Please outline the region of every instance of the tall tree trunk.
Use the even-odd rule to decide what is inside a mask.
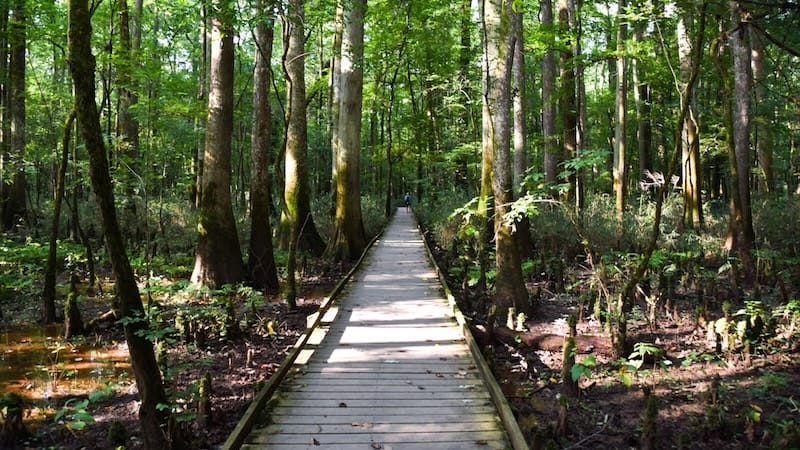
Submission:
[[[544,145],[544,164],[545,182],[551,185],[556,183],[559,170],[558,165],[561,160],[558,150],[558,135],[556,121],[556,74],[557,68],[554,48],[548,47],[545,51],[542,63],[542,129]],[[541,25],[543,29],[552,31],[554,27],[552,0],[542,0],[540,3]]]
[[[577,158],[577,108],[575,74],[575,61],[573,49],[574,43],[571,38],[567,38],[560,53],[560,95],[559,102],[562,127],[562,153],[565,160]],[[562,29],[567,31],[568,37],[576,34],[572,28],[574,21],[571,17],[574,13],[572,9],[573,5],[572,0],[558,0],[558,14],[559,24]],[[567,198],[571,200],[576,200],[576,176],[569,176],[567,180],[570,186]]]
[[[13,222],[13,218],[6,224],[7,211],[13,211],[13,206],[10,201],[12,191],[9,187],[13,186],[13,176],[9,179],[8,175],[13,173],[11,157],[9,150],[10,122],[8,118],[8,97],[9,45],[9,35],[7,31],[9,27],[9,18],[11,6],[9,1],[1,1],[0,6],[0,229],[10,228]]]
[[[335,226],[333,237],[326,252],[328,256],[338,260],[350,261],[359,257],[367,244],[362,218],[360,199],[360,145],[363,75],[364,18],[367,6],[366,0],[353,0],[345,3],[344,18],[344,30],[342,38],[341,71],[340,79],[341,87],[341,98],[338,127],[338,140],[336,144],[337,164]]]
[[[650,85],[646,78],[646,71],[644,63],[641,59],[637,58],[632,60],[632,65],[633,81],[635,85],[634,95],[636,107],[637,133],[639,168],[639,180],[646,180],[646,173],[653,171],[651,155],[652,138]],[[636,22],[634,32],[634,38],[638,45],[642,45],[646,42],[647,36],[646,31],[647,21],[641,20]]]
[[[694,92],[690,92],[688,98],[688,113],[685,118],[686,122],[682,128],[683,132],[681,136],[682,160],[683,225],[688,228],[697,229],[702,228],[703,220],[702,204],[700,183],[701,177],[699,146],[699,132],[694,113],[696,100]],[[681,88],[686,90],[686,80],[689,78],[692,64],[692,39],[690,31],[694,18],[692,11],[693,5],[687,5],[688,10],[679,15],[677,27],[678,51],[680,62]]]
[[[650,266],[650,260],[658,242],[663,209],[663,203],[671,186],[668,181],[660,186],[656,199],[655,213],[649,239],[644,249],[642,257],[632,276],[626,281],[615,302],[609,302],[610,307],[609,314],[610,335],[615,356],[619,358],[627,354],[627,315],[632,307],[633,293],[641,281]],[[674,174],[681,147],[680,140],[690,108],[689,98],[692,94],[699,72],[705,32],[707,2],[702,2],[698,29],[692,49],[691,64],[685,86],[680,91],[680,111],[678,117],[672,154],[668,158],[666,165],[665,180],[670,180]]]
[[[119,108],[117,121],[118,149],[121,155],[125,155],[125,159],[128,165],[135,171],[138,157],[139,135],[139,122],[130,110],[139,102],[135,88],[132,73],[135,60],[134,47],[131,32],[128,4],[126,0],[118,0],[120,44],[116,66],[117,80],[119,84]]]
[[[585,67],[582,54],[582,39],[583,35],[581,17],[582,0],[570,0],[570,26],[575,36],[573,47],[573,56],[577,62],[574,69],[575,78],[576,120],[576,132],[575,151],[577,156],[583,155],[585,147],[585,134],[588,127],[588,116],[585,83]],[[586,174],[584,169],[578,168],[575,175],[575,201],[576,207],[579,212],[584,210],[586,198]]]
[[[626,55],[627,21],[626,0],[619,0],[617,19],[617,45],[616,66],[617,78],[615,101],[614,163],[613,178],[613,188],[615,196],[615,203],[617,214],[621,218],[625,204],[627,171],[626,170],[626,133],[627,111],[627,59]]]
[[[137,209],[137,203],[134,195],[141,176],[138,162],[139,138],[139,123],[132,110],[138,102],[137,87],[133,76],[136,59],[131,31],[129,8],[127,0],[118,0],[119,16],[119,48],[117,54],[115,69],[118,86],[117,119],[116,130],[117,140],[116,144],[117,158],[124,163],[123,170],[119,171],[117,176],[118,180],[125,188],[125,194],[129,200],[123,210],[123,223],[126,229],[124,233],[127,237],[137,243],[144,243],[147,230],[142,225]],[[148,192],[145,188],[141,192]]]
[[[513,28],[513,59],[512,63],[513,85],[513,144],[514,148],[513,157],[513,176],[512,187],[516,196],[525,195],[522,186],[528,167],[526,117],[525,102],[526,98],[525,81],[523,14],[518,12],[512,12]],[[530,232],[530,222],[528,217],[521,217],[517,223],[515,236],[521,256],[526,258],[533,248]]]
[[[202,179],[198,227],[198,238],[194,268],[191,278],[192,282],[216,287],[240,282],[245,279],[245,270],[231,202],[231,145],[233,126],[233,96],[234,52],[233,4],[228,0],[218,0],[214,5],[216,12],[213,21],[209,98],[204,157],[205,162]]]
[[[201,54],[196,98],[200,104],[204,103],[208,89],[209,66],[208,62],[211,51],[210,26],[210,19],[209,8],[207,2],[203,1],[200,7],[202,23],[201,34]],[[198,114],[194,121],[194,128],[197,139],[197,145],[194,152],[193,167],[193,171],[194,177],[192,191],[194,204],[199,210],[202,196],[202,190],[204,166],[205,144],[205,132],[206,124],[202,115]]]
[[[761,179],[761,187],[764,192],[769,193],[775,191],[775,177],[773,165],[773,135],[771,125],[772,108],[768,101],[766,58],[763,37],[748,27],[750,34],[752,70],[754,86],[755,116],[755,145]]]
[[[341,71],[342,37],[344,26],[344,0],[337,0],[334,27],[333,47],[330,62],[329,115],[329,130],[331,150],[331,170],[330,179],[332,206],[331,211],[331,215],[335,215],[337,167],[337,153],[339,114],[341,103],[341,81],[340,83]]]
[[[285,148],[284,189],[285,209],[282,213],[279,236],[279,248],[289,250],[292,245],[298,245],[300,250],[304,250],[315,256],[320,256],[326,247],[319,234],[311,213],[308,167],[308,149],[306,103],[305,69],[304,0],[292,0],[288,5],[284,26],[284,43],[285,48],[283,64],[287,82],[288,93]],[[293,243],[291,235],[296,236]]]
[[[493,152],[492,179],[492,190],[494,197],[495,220],[494,233],[496,249],[495,264],[496,273],[494,302],[502,318],[512,306],[519,312],[530,312],[527,292],[522,276],[520,255],[513,236],[511,224],[504,217],[510,210],[510,205],[514,199],[511,152],[510,151],[510,132],[512,124],[510,115],[511,99],[510,87],[513,52],[511,46],[513,37],[512,30],[512,0],[484,0],[483,5],[484,60],[485,82],[483,95],[484,107],[484,131],[483,140],[484,152]]]
[[[460,28],[459,32],[460,36],[460,44],[458,61],[460,84],[465,93],[465,107],[460,117],[463,131],[462,136],[468,140],[472,140],[472,137],[477,135],[477,127],[473,115],[474,108],[472,107],[474,90],[471,84],[473,65],[474,50],[472,44],[472,34],[474,26],[472,22],[472,0],[460,0]],[[459,170],[464,175],[457,177],[456,182],[463,186],[465,184],[466,168],[466,159],[459,160]]]
[[[10,124],[10,134],[7,142],[10,158],[13,162],[10,167],[0,167],[4,172],[13,174],[11,183],[0,186],[0,192],[6,191],[2,199],[3,205],[2,212],[3,228],[8,229],[15,227],[20,219],[24,218],[26,211],[26,178],[22,164],[25,158],[26,98],[25,82],[26,72],[26,0],[13,0],[10,20],[8,24],[8,34],[9,50],[7,106],[8,120]]]
[[[394,68],[391,81],[389,83],[389,103],[387,107],[386,118],[386,124],[385,155],[387,163],[387,177],[385,187],[385,216],[390,217],[394,212],[393,204],[394,194],[394,175],[393,148],[394,138],[393,131],[394,105],[396,94],[396,88],[399,71],[401,67],[398,63]],[[406,10],[406,24],[405,33],[400,47],[398,51],[398,61],[403,56],[407,41],[406,37],[410,20],[411,8],[411,3]]]
[[[256,0],[255,5],[257,21],[255,32],[256,49],[255,54],[253,105],[253,117],[251,143],[251,157],[250,204],[251,226],[247,268],[250,279],[256,287],[272,292],[278,291],[279,286],[276,264],[274,259],[272,237],[272,229],[270,221],[271,206],[270,185],[271,121],[271,111],[269,95],[271,88],[271,74],[270,65],[273,50],[274,22],[272,0]]]
[[[43,293],[44,311],[44,323],[51,323],[56,321],[55,295],[57,264],[57,247],[60,224],[60,216],[65,190],[66,172],[68,163],[71,134],[77,112],[74,109],[67,118],[63,129],[62,150],[62,154],[57,173],[55,194],[49,244],[48,258],[45,276]]]
[[[147,338],[147,322],[142,320],[144,312],[135,278],[126,253],[116,214],[113,189],[108,167],[108,161],[95,98],[95,60],[91,52],[91,40],[92,32],[88,0],[69,0],[69,64],[74,84],[78,127],[89,154],[90,164],[90,176],[102,223],[106,246],[115,279],[120,318],[125,319],[124,329],[140,400],[139,418],[146,449],[170,448],[176,444],[167,433],[167,425],[170,416],[169,409],[160,408],[167,400],[152,344]]]
[[[748,279],[755,274],[750,252],[755,242],[755,233],[753,229],[750,185],[750,127],[751,109],[750,105],[751,75],[750,49],[748,41],[748,27],[743,22],[742,12],[738,1],[730,1],[732,26],[736,31],[731,34],[734,71],[734,94],[733,129],[738,185],[738,192],[731,192],[739,197],[740,210],[739,236],[736,247],[742,260],[744,274]]]

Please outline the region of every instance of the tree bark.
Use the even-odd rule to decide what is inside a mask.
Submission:
[[[90,164],[90,176],[98,208],[100,212],[106,246],[115,279],[120,316],[125,321],[124,328],[134,374],[141,403],[139,411],[139,417],[146,448],[151,449],[167,448],[175,444],[167,434],[167,425],[170,415],[169,410],[159,409],[158,405],[167,403],[166,397],[152,344],[145,336],[147,332],[147,322],[142,320],[144,313],[135,278],[126,253],[116,214],[112,184],[109,172],[107,156],[95,100],[95,60],[91,52],[91,38],[92,34],[90,14],[87,0],[69,0],[69,63],[75,88],[75,97],[78,127],[89,154]]]
[[[556,123],[556,70],[555,50],[546,48],[542,63],[542,129],[544,145],[544,161],[545,183],[552,185],[557,182],[558,166],[561,159],[558,150],[558,135]],[[552,0],[541,0],[541,25],[544,30],[552,32],[554,25]]]
[[[619,0],[617,18],[617,41],[616,70],[617,74],[616,81],[615,112],[614,155],[613,186],[617,215],[621,218],[624,211],[627,179],[626,160],[626,132],[627,110],[627,59],[626,54],[627,25],[626,10],[627,6],[625,0]]]
[[[336,148],[337,162],[335,229],[326,254],[333,259],[350,261],[359,257],[366,246],[366,237],[363,225],[360,201],[360,145],[363,75],[364,16],[367,8],[366,0],[353,0],[345,4],[344,13],[344,30],[342,38],[341,71],[340,79],[341,87],[341,97]]]
[[[131,32],[129,10],[127,0],[118,0],[120,44],[118,61],[116,65],[117,79],[119,86],[119,108],[117,121],[118,149],[121,155],[125,155],[125,159],[131,168],[135,171],[138,157],[139,135],[139,122],[130,110],[138,101],[138,96],[135,90],[132,73],[135,60],[134,47]]]
[[[483,126],[484,130],[483,141],[484,151],[493,153],[492,176],[492,191],[494,198],[494,233],[496,249],[495,264],[496,273],[494,302],[497,306],[501,318],[505,316],[510,307],[514,307],[519,312],[530,312],[527,293],[522,276],[520,255],[513,236],[511,225],[504,217],[510,210],[510,205],[514,199],[511,153],[510,148],[510,132],[512,124],[510,115],[511,99],[510,87],[513,52],[511,47],[513,35],[512,30],[512,0],[484,0],[483,5],[484,59],[485,82],[483,96],[484,105]]]
[[[272,0],[256,0],[256,10],[257,22],[255,32],[256,47],[254,77],[253,110],[253,128],[251,140],[251,170],[250,204],[251,226],[247,268],[249,276],[255,287],[272,292],[278,291],[279,284],[273,250],[272,229],[270,221],[271,205],[270,185],[271,123],[271,111],[269,95],[271,88],[271,77],[270,62],[272,58],[273,44],[274,19],[272,15]]]
[[[0,167],[0,170],[13,174],[10,185],[4,182],[0,187],[3,205],[2,212],[3,227],[8,230],[17,226],[19,220],[24,219],[26,212],[26,178],[22,164],[25,158],[26,98],[25,82],[26,72],[26,20],[26,0],[13,0],[10,20],[8,24],[9,59],[8,68],[7,114],[10,125],[8,144],[8,153],[12,162],[11,167]]]
[[[576,159],[577,155],[577,108],[575,74],[575,60],[573,50],[573,41],[567,37],[560,52],[560,94],[559,101],[562,130],[562,157],[566,160]],[[574,20],[570,18],[574,13],[571,0],[558,0],[558,18],[560,27],[564,30],[568,30],[568,36],[576,34],[572,27]],[[565,181],[569,183],[568,199],[576,200],[576,174],[568,177]]]
[[[740,209],[738,229],[739,235],[736,247],[742,260],[743,269],[747,279],[754,275],[753,261],[750,252],[755,242],[755,233],[753,229],[750,184],[750,134],[751,122],[750,91],[752,86],[751,75],[750,47],[748,41],[748,27],[742,22],[742,13],[738,1],[730,1],[732,24],[735,30],[731,35],[734,70],[734,91],[733,130],[737,177],[738,181],[737,192],[732,192],[732,196],[738,194]]]
[[[637,133],[639,168],[639,181],[647,179],[647,173],[653,171],[651,154],[652,138],[650,83],[647,81],[645,65],[641,59],[634,59],[632,62],[633,81],[635,85],[634,91],[636,108]],[[634,37],[637,43],[642,45],[646,42],[647,36],[647,21],[641,20],[636,22],[634,29]]]
[[[306,103],[305,69],[304,0],[293,0],[289,3],[284,26],[284,70],[287,80],[288,99],[286,112],[287,120],[285,147],[284,188],[285,209],[282,213],[279,236],[279,247],[288,251],[292,245],[297,245],[299,250],[304,250],[315,256],[320,256],[326,247],[319,234],[311,213],[308,168],[308,149]]]
[[[69,155],[69,145],[71,138],[71,133],[76,115],[76,111],[74,109],[67,118],[63,128],[62,151],[61,159],[59,165],[56,180],[56,189],[54,201],[53,214],[49,244],[48,258],[45,276],[43,293],[44,311],[44,323],[51,323],[56,321],[55,295],[57,263],[57,247],[60,223],[60,215],[64,196],[65,188],[66,173]]]
[[[703,219],[700,179],[699,131],[697,125],[694,112],[696,100],[694,91],[687,96],[688,106],[688,113],[685,118],[686,123],[682,127],[683,132],[681,136],[682,164],[683,222],[684,227],[692,229],[698,229],[702,227]],[[686,81],[690,75],[692,63],[692,48],[690,28],[694,19],[690,4],[689,10],[679,15],[677,27],[678,47],[680,66],[681,88],[686,89]]]
[[[775,191],[775,177],[773,165],[773,135],[771,125],[771,116],[772,110],[768,101],[766,58],[763,37],[748,27],[750,32],[752,70],[754,86],[755,116],[755,145],[761,179],[761,189],[768,194]]]
[[[229,0],[220,0],[215,3],[216,14],[212,20],[213,24],[209,98],[204,157],[205,164],[202,177],[198,227],[198,238],[194,268],[191,278],[193,283],[218,287],[243,281],[246,276],[231,201],[231,143],[233,127],[233,103],[234,47],[233,6]]]
[[[512,63],[513,85],[513,144],[514,148],[513,157],[513,180],[512,184],[514,192],[517,197],[526,194],[522,186],[528,167],[526,117],[525,102],[526,98],[525,79],[523,17],[521,12],[512,12],[513,28],[513,59]],[[515,238],[522,258],[527,257],[533,248],[530,232],[530,222],[528,217],[521,217],[516,224]]]

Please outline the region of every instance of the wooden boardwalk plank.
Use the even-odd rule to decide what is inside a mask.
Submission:
[[[420,443],[445,442],[449,443],[462,442],[476,442],[501,441],[504,437],[504,433],[500,431],[427,432],[423,431],[409,431],[401,433],[375,433],[368,429],[361,429],[363,431],[338,434],[323,434],[317,433],[291,434],[285,433],[269,434],[262,431],[254,434],[252,443],[262,443],[271,445],[286,444],[292,444],[303,441],[308,442],[315,438],[321,445],[333,445],[362,443],[367,444],[374,443],[387,444]],[[360,427],[351,427],[357,429]]]
[[[321,320],[325,327],[316,329],[291,375],[286,378],[266,409],[266,422],[249,433],[242,448],[255,449],[405,449],[501,449],[510,447],[506,434],[465,339],[441,290],[436,273],[427,260],[420,236],[412,219],[401,212],[392,222],[378,245],[366,258],[365,267],[344,289],[336,305],[326,312]]]

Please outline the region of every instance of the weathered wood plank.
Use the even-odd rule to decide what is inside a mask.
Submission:
[[[460,442],[473,443],[503,440],[505,436],[502,431],[445,432],[437,433],[416,432],[404,433],[373,433],[369,430],[357,433],[327,434],[305,434],[301,435],[285,434],[262,434],[257,432],[250,435],[249,443],[260,443],[269,445],[284,444],[294,444],[300,442],[312,442],[313,438],[322,445],[354,444],[361,443],[367,444],[376,443],[381,444],[428,443],[442,442],[453,443]]]
[[[456,415],[438,414],[419,414],[412,416],[386,415],[377,410],[365,415],[353,414],[314,416],[272,414],[269,419],[271,424],[326,425],[350,425],[354,423],[370,422],[376,424],[382,423],[401,424],[426,423],[492,423],[497,424],[498,418],[490,414],[460,414]]]
[[[371,381],[390,384],[404,384],[408,381],[425,380],[447,382],[446,379],[450,378],[479,380],[477,372],[468,368],[464,368],[454,372],[441,373],[429,372],[416,372],[404,374],[393,372],[347,371],[324,372],[316,371],[308,371],[298,372],[288,377],[287,382],[299,382],[325,384],[358,383],[370,382]]]
[[[381,443],[371,443],[367,445],[363,443],[357,444],[344,444],[326,445],[319,443],[273,444],[269,446],[269,450],[319,450],[323,449],[346,450],[435,450],[496,450],[505,449],[508,447],[506,441],[489,441],[470,443],[465,442],[449,443],[444,442],[426,443],[380,444]],[[241,448],[247,450],[263,450],[265,447],[261,444],[246,444]]]
[[[348,407],[364,407],[380,409],[409,408],[450,407],[471,406],[490,406],[492,405],[488,398],[464,398],[460,399],[448,398],[440,398],[432,396],[427,398],[405,399],[376,397],[364,399],[362,398],[353,398],[348,395],[344,395],[337,399],[318,399],[303,397],[294,397],[280,401],[281,405],[287,407],[309,408],[314,409],[320,408],[335,407],[347,408]]]
[[[371,414],[379,414],[383,416],[435,415],[479,414],[488,415],[487,417],[492,417],[495,412],[494,408],[490,406],[473,406],[468,408],[465,406],[459,406],[419,408],[408,407],[400,408],[385,409],[378,411],[373,408],[360,408],[356,407],[348,408],[331,407],[323,408],[314,408],[313,410],[288,406],[284,407],[279,405],[270,410],[271,414],[282,415],[314,416],[319,417],[341,415],[360,415],[368,418]]]
[[[313,318],[313,322],[328,324],[324,337],[320,330],[312,337],[313,349],[303,353],[305,364],[284,381],[265,412],[267,425],[251,432],[246,441],[248,449],[292,449],[325,447],[331,449],[465,449],[508,448],[508,441],[470,348],[437,279],[437,274],[427,260],[422,241],[409,215],[392,223],[376,250],[365,259],[366,269],[341,291],[343,295],[334,308]]]
[[[353,420],[349,423],[323,424],[274,424],[255,430],[255,433],[271,435],[278,434],[345,434],[355,432],[386,433],[430,433],[463,432],[497,431],[497,421],[471,422],[446,422],[378,423],[366,421]]]
[[[415,385],[401,385],[385,386],[378,384],[360,387],[356,385],[341,386],[312,384],[304,387],[300,386],[293,389],[284,389],[281,395],[288,399],[290,394],[308,394],[318,399],[337,398],[346,395],[352,398],[406,398],[410,399],[423,398],[434,396],[438,398],[487,398],[489,394],[476,384],[465,387],[458,386],[454,387],[446,385],[435,386],[419,384]]]

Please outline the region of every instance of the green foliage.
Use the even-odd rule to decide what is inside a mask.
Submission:
[[[570,375],[573,381],[578,381],[582,377],[591,378],[592,373],[591,368],[596,366],[597,364],[596,358],[594,354],[591,354],[586,357],[580,361],[575,363],[572,367]]]
[[[88,410],[90,399],[81,399],[71,398],[65,402],[64,406],[55,414],[53,421],[58,424],[62,424],[67,430],[74,431],[79,431],[85,428],[87,424],[94,422],[94,416]]]
[[[634,346],[633,352],[629,355],[628,360],[631,365],[638,371],[644,363],[646,358],[650,357],[654,359],[654,361],[663,354],[663,350],[653,344],[645,342],[637,342]]]
[[[761,398],[768,398],[772,396],[780,396],[789,385],[789,380],[786,374],[772,371],[768,371],[758,378],[758,382],[754,387],[756,395]]]
[[[772,425],[775,431],[774,438],[769,448],[777,449],[800,448],[800,421],[793,419],[784,419]]]
[[[17,295],[32,296],[40,293],[41,286],[40,281],[44,275],[45,265],[42,263],[48,260],[48,245],[35,241],[29,237],[22,241],[17,241],[6,238],[0,239],[0,285],[2,289],[2,295],[7,297]],[[85,261],[83,249],[77,244],[67,241],[58,242],[57,257],[61,267],[76,268]]]
[[[685,357],[681,364],[684,367],[688,367],[695,364],[699,362],[703,362],[708,363],[714,362],[720,365],[724,366],[728,365],[722,357],[722,356],[715,352],[711,352],[699,353],[695,351],[692,351]]]

